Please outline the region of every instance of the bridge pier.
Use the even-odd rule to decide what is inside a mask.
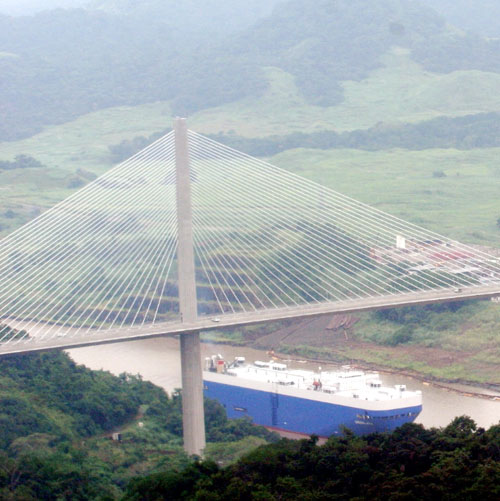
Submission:
[[[178,234],[177,262],[178,266],[179,308],[182,322],[195,322],[197,318],[197,304],[194,259],[190,175],[186,120],[178,117],[174,123],[176,158],[176,183]],[[184,449],[188,454],[202,455],[205,445],[205,433],[200,338],[199,331],[182,334],[180,340],[182,383],[182,401]]]
[[[183,429],[184,449],[190,455],[195,454],[201,456],[205,447],[205,432],[203,398],[203,389],[201,359],[200,338],[199,332],[191,333],[180,335],[181,366],[182,374],[182,397]]]

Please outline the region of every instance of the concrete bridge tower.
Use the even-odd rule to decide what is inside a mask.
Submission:
[[[197,321],[197,305],[193,241],[190,170],[186,119],[178,118],[174,121],[176,161],[176,177],[178,240],[177,259],[178,269],[179,307],[182,323],[191,323]],[[180,335],[181,366],[182,374],[182,400],[184,448],[188,454],[202,455],[205,445],[205,433],[200,338],[199,330]]]

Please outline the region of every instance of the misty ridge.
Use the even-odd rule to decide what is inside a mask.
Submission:
[[[108,107],[168,101],[174,114],[187,116],[200,110],[263,95],[270,86],[265,68],[276,67],[292,75],[299,90],[308,103],[321,107],[339,105],[344,99],[343,81],[362,81],[383,64],[382,59],[394,46],[405,50],[426,71],[443,74],[459,71],[500,73],[500,40],[491,37],[490,22],[500,14],[500,5],[487,1],[482,9],[470,1],[459,1],[462,14],[474,9],[475,15],[462,17],[484,25],[484,32],[456,28],[444,15],[450,3],[444,0],[431,3],[442,13],[429,8],[430,1],[400,0],[293,0],[207,1],[202,3],[189,0],[182,2],[151,0],[139,3],[128,0],[93,0],[86,8],[49,10],[23,17],[0,16],[0,89],[3,105],[0,109],[0,140],[13,140],[33,135],[47,125],[65,122],[86,113]],[[82,2],[74,1],[62,5],[79,6]]]

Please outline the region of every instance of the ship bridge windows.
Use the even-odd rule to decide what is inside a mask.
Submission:
[[[268,369],[269,369],[277,371],[283,371],[287,369],[287,365],[285,364],[275,363],[271,362],[255,361],[253,365],[259,368]]]
[[[270,364],[269,362],[258,361],[258,360],[254,362],[254,364],[255,366],[261,368],[269,368]]]
[[[271,367],[272,370],[281,371],[283,371],[287,369],[287,365],[277,363],[279,364],[272,364]]]
[[[323,390],[321,390],[325,393],[331,394],[335,394],[337,390],[335,389],[337,388],[327,387],[323,387]]]
[[[364,375],[364,374],[358,371],[357,372],[353,371],[352,372],[348,372],[340,373],[336,376],[339,378],[348,379],[358,378],[362,378]]]

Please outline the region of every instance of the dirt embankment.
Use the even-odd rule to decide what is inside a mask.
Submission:
[[[292,323],[263,336],[255,335],[246,338],[247,344],[255,348],[271,350],[279,354],[281,350],[286,351],[287,358],[297,349],[296,356],[323,363],[329,361],[345,362],[366,369],[375,369],[381,372],[402,374],[438,386],[463,393],[463,390],[452,388],[450,384],[462,384],[486,388],[500,392],[500,383],[498,367],[486,367],[473,359],[474,353],[450,351],[439,348],[414,345],[383,346],[360,340],[355,335],[356,317],[339,315],[334,317],[326,316]],[[436,376],[435,373],[446,373],[447,368],[453,368],[458,366],[466,366],[473,372],[483,375],[488,382],[479,382],[475,380],[459,377],[446,377]],[[496,397],[478,392],[476,396],[491,399]],[[419,371],[410,367],[418,365]]]

